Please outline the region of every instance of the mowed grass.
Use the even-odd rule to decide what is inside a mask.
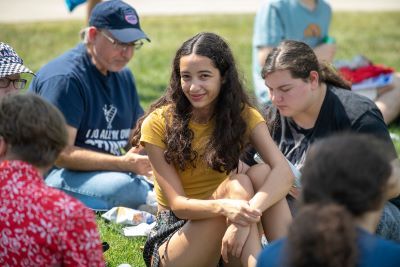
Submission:
[[[143,107],[147,108],[149,104],[161,95],[168,84],[172,60],[175,52],[182,42],[199,32],[206,31],[211,31],[222,35],[230,44],[247,87],[250,94],[252,94],[251,71],[251,44],[253,28],[253,13],[243,15],[212,15],[190,16],[145,16],[141,18],[142,27],[151,39],[151,43],[146,43],[143,48],[135,53],[134,58],[129,65],[135,76]],[[374,62],[384,64],[400,70],[400,12],[385,12],[363,13],[342,12],[334,14],[330,34],[336,38],[338,46],[337,59],[349,59],[358,54],[363,54]],[[79,41],[78,34],[79,30],[84,27],[84,21],[64,21],[62,22],[47,22],[12,24],[0,24],[0,41],[11,44],[32,70],[36,71],[50,60],[72,47]],[[145,238],[126,238],[121,235],[122,226],[105,222],[98,215],[97,220],[102,239],[110,244],[110,248],[105,255],[108,266],[116,266],[122,263],[129,263],[133,266],[145,266],[142,257],[141,247],[144,243]],[[392,125],[391,132],[400,134],[400,128]],[[396,141],[396,148],[400,152],[400,143]]]

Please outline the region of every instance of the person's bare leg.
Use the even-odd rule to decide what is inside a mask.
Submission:
[[[263,226],[264,232],[268,241],[276,240],[283,237],[287,235],[288,231],[288,227],[292,221],[292,218],[290,210],[285,197],[263,212],[261,220]],[[258,164],[251,167],[247,172],[253,184],[254,190],[256,193],[260,187],[264,184],[271,169],[267,164]]]
[[[284,198],[268,209],[264,212],[261,218],[262,224],[264,229],[265,235],[268,241],[269,242],[287,236],[288,232],[288,228],[291,222],[292,222],[292,218],[288,204],[285,198]]]
[[[160,260],[160,266],[174,266],[178,267],[193,266],[216,266],[220,258],[221,245],[221,241],[226,229],[226,220],[222,215],[211,219],[188,221],[183,228],[173,235],[169,241],[160,246],[159,250]]]
[[[261,253],[261,244],[259,236],[259,232],[256,224],[252,224],[251,227],[249,235],[242,252],[241,259],[243,266],[255,267],[257,263],[257,258],[260,251]]]
[[[385,123],[388,124],[395,120],[400,113],[400,73],[395,73],[393,79],[393,89],[384,93],[383,93],[375,100],[375,104],[377,105],[381,112],[383,116]]]
[[[259,233],[258,229],[257,224],[253,224],[250,229],[250,232],[247,240],[243,248],[240,259],[238,258],[233,257],[229,257],[229,262],[227,263],[224,262],[224,267],[243,267],[241,266],[255,267],[257,263],[257,259],[258,255],[261,251],[262,250]]]
[[[95,5],[102,1],[103,0],[87,0],[87,17],[86,15],[87,20],[87,24],[88,24],[92,9],[93,9]]]
[[[216,266],[221,256],[221,244],[222,238],[225,233],[227,227],[226,218],[222,216],[201,220],[188,221],[181,230],[174,234],[169,241],[161,245],[158,251],[161,259],[160,266],[174,266],[178,267],[191,266]],[[214,199],[224,198],[241,199],[249,200],[254,193],[251,181],[246,175],[240,174],[224,181],[216,190],[212,197]],[[246,242],[245,246],[243,249],[248,256],[256,255],[261,250],[251,252],[251,249],[258,249],[252,242]]]

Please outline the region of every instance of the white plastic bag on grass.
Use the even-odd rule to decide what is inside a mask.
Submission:
[[[124,207],[114,207],[107,212],[102,215],[102,217],[109,221],[114,222],[118,224],[131,225],[138,225],[142,223],[149,224],[153,223],[155,220],[155,216],[145,211],[137,210]]]

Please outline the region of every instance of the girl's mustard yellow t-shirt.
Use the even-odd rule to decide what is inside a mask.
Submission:
[[[177,167],[175,168],[180,178],[182,185],[187,197],[197,199],[208,199],[223,180],[227,177],[227,173],[222,173],[212,169],[205,163],[201,156],[198,156],[195,162],[195,169],[189,163],[184,171],[181,170]],[[144,121],[141,128],[141,136],[140,143],[144,146],[148,143],[155,145],[166,150],[166,144],[164,143],[166,130],[166,122],[169,113],[168,110],[169,106],[165,106],[153,111]],[[211,120],[208,124],[201,124],[190,121],[189,128],[193,131],[194,135],[191,148],[199,154],[196,155],[203,155],[205,146],[211,137],[215,122],[215,120]],[[256,125],[265,121],[260,113],[256,109],[246,106],[242,113],[242,115],[248,126],[245,137],[248,143],[250,133]],[[169,206],[167,200],[158,184],[156,179],[154,179],[155,192],[157,196],[157,202],[164,206]]]

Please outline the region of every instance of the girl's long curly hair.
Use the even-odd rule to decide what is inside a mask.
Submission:
[[[245,146],[244,136],[247,128],[247,124],[241,115],[245,106],[252,106],[250,102],[238,73],[233,55],[227,43],[219,36],[213,33],[204,32],[198,34],[184,42],[177,51],[173,61],[172,71],[169,85],[164,95],[151,105],[149,111],[139,120],[134,132],[131,142],[133,146],[138,146],[140,138],[142,122],[151,112],[160,107],[168,105],[168,109],[165,142],[167,148],[164,155],[167,162],[173,164],[183,170],[190,164],[195,168],[195,160],[201,156],[211,168],[218,171],[228,173],[237,168],[240,154]],[[213,118],[215,122],[215,127],[205,149],[204,155],[198,155],[192,148],[193,132],[189,127],[189,122],[192,116],[192,105],[184,94],[181,86],[180,63],[180,58],[192,54],[208,57],[219,71],[222,78],[221,89],[215,107]]]

